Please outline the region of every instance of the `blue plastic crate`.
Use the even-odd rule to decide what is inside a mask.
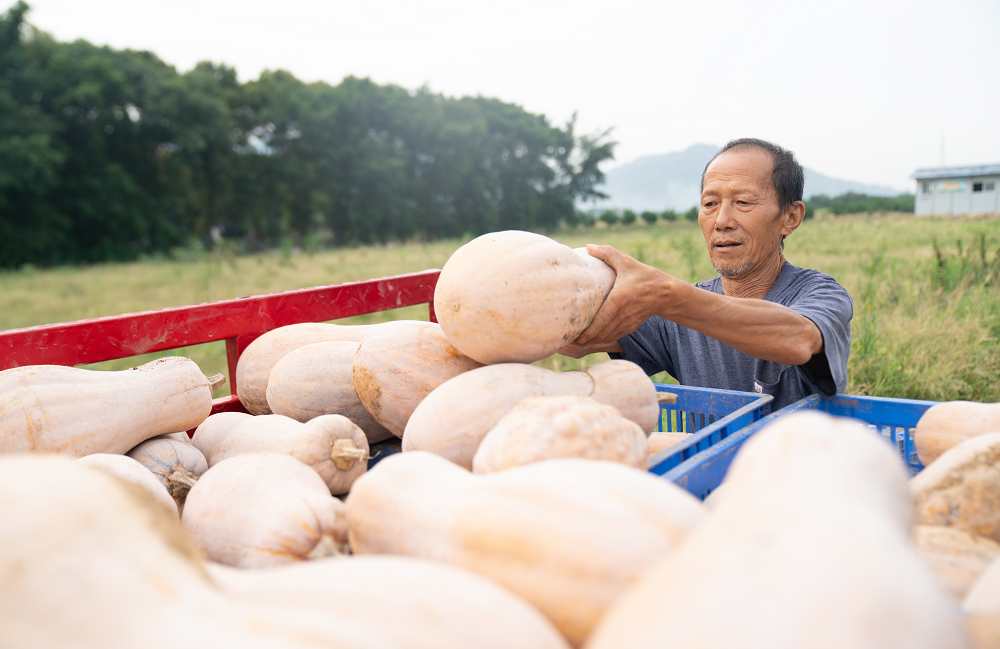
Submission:
[[[768,415],[773,397],[755,393],[677,385],[655,384],[657,392],[669,392],[677,395],[676,404],[662,404],[657,430],[663,432],[681,432],[692,433],[691,437],[663,451],[650,459],[650,472],[662,475],[684,463],[690,458],[730,437],[734,433]]]
[[[853,418],[865,422],[873,432],[881,435],[896,446],[911,475],[915,475],[923,468],[914,449],[911,432],[924,412],[937,402],[861,396],[840,395],[832,399],[823,399],[816,395],[812,395],[763,418],[745,427],[663,474],[664,478],[686,489],[696,496],[703,499],[721,483],[732,460],[744,442],[755,433],[780,418],[801,410],[817,410],[836,416]]]

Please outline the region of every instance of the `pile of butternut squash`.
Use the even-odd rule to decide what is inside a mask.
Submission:
[[[925,470],[909,481],[891,447],[856,424],[812,412],[783,417],[745,443],[710,506],[646,471],[650,457],[684,438],[684,433],[654,433],[663,396],[635,364],[616,360],[561,374],[527,364],[557,351],[587,327],[616,280],[603,262],[537,234],[503,232],[482,236],[459,249],[443,269],[434,300],[438,323],[405,321],[363,326],[304,324],[275,329],[249,344],[237,367],[237,392],[247,412],[209,414],[220,377],[206,378],[190,359],[167,358],[121,373],[36,365],[0,373],[0,591],[0,646],[173,647],[180,643],[224,647],[452,648],[829,647],[1000,647],[1000,404],[942,404],[928,411],[914,435]],[[404,451],[369,467],[371,445],[394,436]]]

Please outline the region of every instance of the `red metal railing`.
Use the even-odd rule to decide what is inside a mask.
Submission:
[[[232,395],[214,400],[213,412],[244,411],[236,396],[236,368],[239,357],[248,345],[260,335],[278,327],[305,322],[320,322],[426,303],[431,321],[436,321],[433,306],[434,291],[440,270],[429,270],[417,273],[176,307],[63,323],[0,331],[0,370],[27,365],[77,365],[111,360],[222,340],[226,340],[228,369]]]

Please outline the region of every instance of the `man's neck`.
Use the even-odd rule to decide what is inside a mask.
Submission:
[[[767,295],[776,282],[781,273],[785,260],[783,253],[779,250],[776,255],[758,267],[751,270],[744,274],[734,277],[721,276],[724,295],[732,297],[762,299]]]

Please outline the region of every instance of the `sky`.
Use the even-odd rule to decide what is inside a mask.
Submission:
[[[922,1],[717,1],[463,0],[283,0],[277,3],[258,0],[30,0],[29,22],[65,42],[81,38],[100,45],[151,51],[183,72],[205,59],[235,67],[241,81],[256,78],[262,70],[286,69],[302,80],[338,84],[347,74],[411,88],[424,86],[449,96],[484,95],[515,103],[560,125],[576,113],[578,132],[592,133],[611,128],[617,145],[614,166],[645,156],[679,151],[695,143],[720,144],[737,137],[761,137],[793,150],[803,165],[837,178],[913,190],[912,172],[921,167],[1000,162],[1000,0]]]

